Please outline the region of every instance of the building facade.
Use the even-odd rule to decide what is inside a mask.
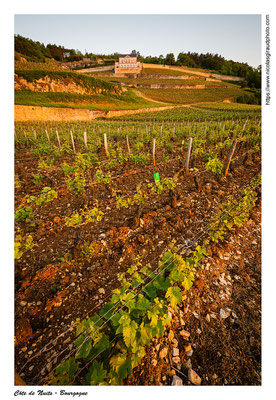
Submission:
[[[119,62],[115,62],[115,73],[133,73],[137,74],[141,72],[142,68],[142,63],[138,62],[136,57],[132,55],[120,55],[119,58]]]

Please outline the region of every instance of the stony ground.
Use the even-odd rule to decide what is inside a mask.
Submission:
[[[155,341],[153,346],[149,349],[142,365],[136,368],[135,372],[126,383],[130,385],[261,385],[261,204],[259,203],[252,212],[251,217],[246,224],[229,237],[227,244],[216,247],[213,252],[205,261],[197,274],[197,280],[186,297],[184,302],[174,314],[172,326],[168,329],[164,337]]]

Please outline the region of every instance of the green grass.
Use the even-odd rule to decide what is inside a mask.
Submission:
[[[223,103],[219,102],[221,103],[211,103],[199,104],[193,107],[196,108],[204,109],[208,110],[227,111],[253,111],[260,112],[261,110],[261,106],[257,105],[244,104],[238,103]]]
[[[157,111],[128,115],[120,116],[112,119],[124,121],[159,121],[157,122],[166,121],[195,121],[221,121],[240,118],[244,119],[248,118],[248,108],[232,109],[214,109],[206,109],[202,107],[197,107],[176,107],[175,108],[161,111]],[[255,113],[250,113],[250,117],[254,116],[258,116],[258,112],[253,112]],[[225,103],[214,103],[220,105]],[[256,111],[260,111],[260,109]]]
[[[15,90],[15,104],[20,105],[42,106],[47,107],[76,108],[95,110],[133,109],[136,109],[150,107],[164,106],[164,104],[154,103],[146,100],[138,96],[131,90],[124,92],[120,95],[105,94],[83,95],[74,93],[56,92],[34,92],[30,90]]]
[[[197,89],[155,89],[139,88],[139,91],[144,95],[154,100],[154,101],[158,101],[175,104],[185,104],[208,101],[217,101],[242,95],[243,94],[243,90],[239,88],[235,87],[229,88],[219,88]]]
[[[61,67],[60,63],[56,62],[38,63],[40,62],[29,62],[15,61],[15,65],[14,63],[15,70],[25,70],[25,71],[29,70],[33,70],[52,71],[64,71],[64,68]],[[23,55],[20,55],[25,58],[27,58]]]

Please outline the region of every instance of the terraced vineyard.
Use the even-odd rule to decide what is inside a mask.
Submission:
[[[209,102],[214,101],[218,101],[230,98],[238,97],[245,92],[241,89],[235,86],[224,88],[225,87],[217,88],[199,89],[157,89],[139,88],[139,91],[148,98],[157,101],[176,104],[188,104],[207,101]]]
[[[199,271],[206,260],[211,261],[216,253],[228,243],[229,237],[245,224],[259,199],[261,160],[261,115],[256,108],[224,104],[208,104],[205,109],[176,108],[171,110],[123,117],[117,120],[97,120],[90,122],[46,123],[15,123],[15,269],[16,369],[27,383],[36,385],[99,384],[161,384],[144,376],[140,365],[152,365],[151,351],[157,339],[168,338],[170,343],[177,335],[186,343],[169,363],[164,350],[158,369],[169,383],[172,377],[171,370],[189,359],[189,331],[193,322],[186,321],[185,330],[179,335],[174,330],[176,319],[183,318],[179,313],[194,283],[199,287]],[[259,381],[255,374],[260,365],[255,361],[240,382],[233,374],[228,377],[233,384]],[[235,149],[228,174],[226,167],[229,151]],[[191,159],[187,165],[187,150],[192,141]],[[207,371],[203,383],[208,385],[208,379],[213,379]]]

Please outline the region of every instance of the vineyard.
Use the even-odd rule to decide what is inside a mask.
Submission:
[[[157,102],[162,102],[178,104],[187,104],[207,101],[209,102],[214,101],[220,101],[226,98],[233,98],[239,96],[243,94],[243,90],[233,85],[233,87],[210,88],[204,90],[200,89],[157,89],[139,88],[139,91],[144,95],[153,100]]]
[[[207,103],[193,107],[177,107],[169,110],[84,122],[63,122],[15,123],[15,369],[28,385],[178,385],[179,379],[186,384],[260,384],[260,316],[252,312],[260,306],[259,267],[260,248],[259,215],[261,187],[261,107],[226,103]],[[174,96],[174,103],[204,101],[204,90],[179,91],[142,89],[143,93],[157,101],[170,102],[170,96]],[[238,95],[239,88],[220,88],[224,98]],[[218,100],[216,89],[209,89],[208,96]],[[50,94],[36,92],[36,97]],[[247,313],[241,306],[247,304]],[[248,298],[254,294],[254,302]]]

